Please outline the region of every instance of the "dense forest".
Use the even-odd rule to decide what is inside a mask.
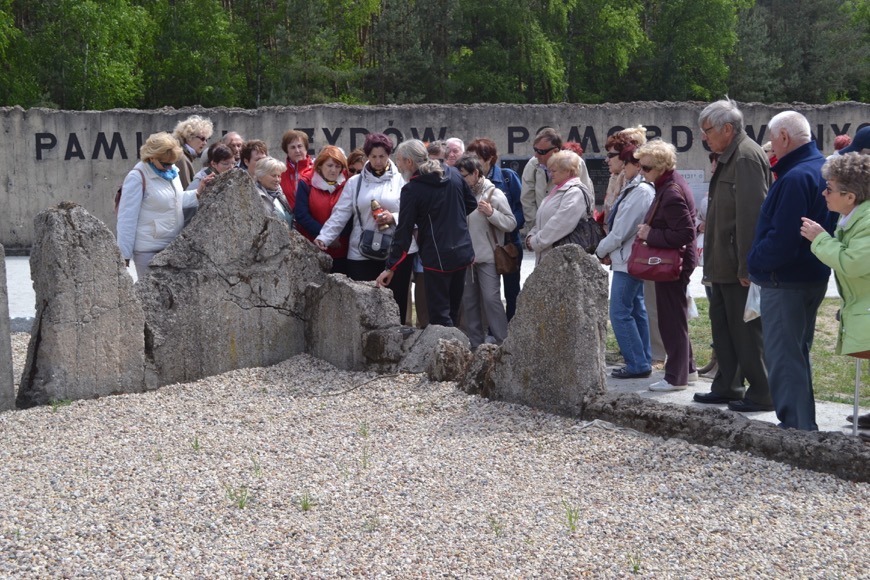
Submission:
[[[617,102],[636,100],[709,100],[727,94],[741,101],[825,103],[838,100],[870,101],[870,0],[399,0],[0,0],[0,105],[40,106],[74,110],[198,105],[247,107],[335,102],[359,104],[506,102],[510,103]]]

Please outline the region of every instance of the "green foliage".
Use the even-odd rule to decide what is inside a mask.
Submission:
[[[0,105],[47,106],[74,109],[203,105],[248,107],[335,102],[366,104],[507,102],[526,103],[715,99],[726,93],[742,101],[798,101],[822,103],[837,99],[870,100],[870,2],[863,0],[542,0],[474,2],[467,0],[95,0],[0,0]]]

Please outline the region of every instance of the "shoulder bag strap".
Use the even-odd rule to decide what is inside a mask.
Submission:
[[[358,176],[358,180],[354,198],[354,205],[357,216],[357,220],[361,230],[363,226],[361,218],[361,215],[358,204],[358,198],[361,188],[361,182],[363,177],[361,172]]]

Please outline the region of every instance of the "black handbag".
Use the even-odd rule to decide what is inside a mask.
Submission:
[[[361,255],[369,259],[383,261],[387,259],[390,247],[393,237],[392,233],[387,233],[377,230],[368,230],[362,229],[358,249]],[[362,176],[360,176],[358,180],[355,194],[354,203],[360,228],[362,228],[362,222],[361,215],[358,204],[358,198],[361,186]]]
[[[598,245],[606,235],[601,225],[594,218],[586,193],[586,186],[580,183],[580,189],[586,203],[587,212],[585,217],[580,219],[573,231],[561,239],[553,243],[553,247],[557,247],[567,244],[577,244],[589,254],[594,254]]]

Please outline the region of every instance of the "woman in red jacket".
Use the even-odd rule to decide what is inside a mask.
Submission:
[[[327,221],[340,197],[346,181],[347,161],[341,149],[335,146],[325,146],[315,160],[309,186],[307,181],[299,181],[296,193],[296,204],[294,210],[297,230],[313,242],[320,233],[323,224]],[[346,266],[350,233],[350,221],[345,229],[327,250],[333,261],[332,273],[346,273]]]

